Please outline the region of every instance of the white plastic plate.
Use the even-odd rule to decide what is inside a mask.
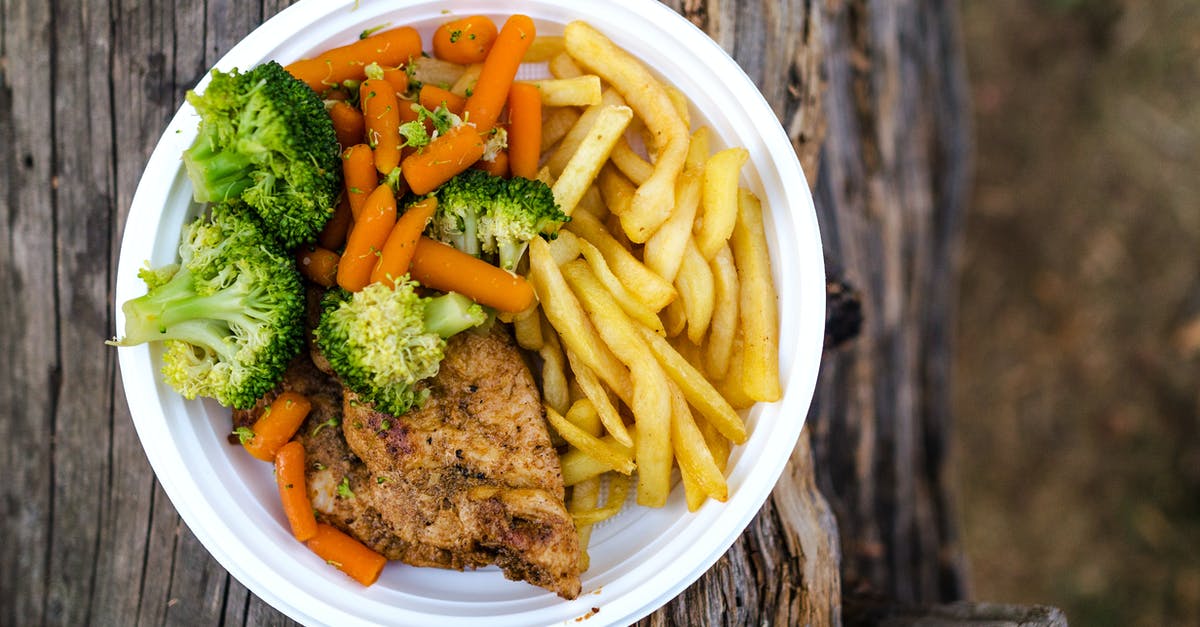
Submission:
[[[300,622],[341,626],[367,624],[467,624],[510,625],[555,624],[629,624],[669,601],[706,571],[730,546],[760,508],[786,464],[800,431],[813,393],[822,345],[824,318],[824,271],[818,226],[810,193],[794,152],[774,113],[742,70],[703,32],[655,0],[573,2],[568,0],[352,1],[305,0],[279,13],[236,45],[216,66],[221,69],[247,68],[271,58],[285,63],[356,39],[362,30],[383,24],[416,26],[428,46],[434,28],[455,15],[486,14],[499,23],[517,11],[534,17],[541,34],[561,34],[562,25],[578,18],[589,22],[685,93],[691,99],[693,123],[712,127],[715,146],[745,146],[751,155],[741,181],[763,200],[781,316],[780,355],[784,399],[774,404],[759,404],[746,414],[750,442],[733,450],[729,475],[731,498],[725,503],[710,502],[690,515],[678,484],[665,508],[654,510],[633,506],[593,531],[581,597],[570,602],[525,583],[506,581],[497,568],[460,572],[389,564],[377,584],[365,589],[325,563],[293,539],[280,509],[270,467],[227,443],[231,413],[213,402],[185,401],[159,380],[159,349],[145,346],[120,349],[120,366],[134,424],[159,481],[191,531],[229,572],[261,598]],[[197,117],[187,104],[172,119],[152,155],[134,197],[122,244],[116,287],[117,305],[146,291],[135,272],[148,260],[154,267],[175,261],[181,225],[197,212],[179,155],[194,140]],[[118,307],[116,334],[125,324]]]

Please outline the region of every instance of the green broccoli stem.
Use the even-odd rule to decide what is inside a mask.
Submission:
[[[443,338],[448,338],[456,334],[479,325],[485,321],[487,317],[486,313],[481,306],[466,296],[453,292],[432,298],[425,303],[424,316],[424,325],[426,330],[436,334]]]
[[[254,183],[250,175],[251,160],[243,153],[231,151],[214,151],[215,140],[204,135],[200,135],[189,149],[184,152],[183,161],[194,188],[194,197],[197,202],[220,202],[230,198],[237,198]]]
[[[140,297],[128,301],[121,307],[125,315],[125,335],[119,345],[130,346],[153,341],[180,340],[209,349],[227,359],[233,359],[235,351],[233,345],[226,340],[229,336],[230,323],[244,321],[247,317],[245,295],[236,289],[227,289],[204,297],[195,292],[195,280],[191,273],[184,269],[176,273],[171,280]]]
[[[497,246],[499,257],[500,267],[514,273],[516,268],[523,256],[528,246],[528,241],[498,241]]]

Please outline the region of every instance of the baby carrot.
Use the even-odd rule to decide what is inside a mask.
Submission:
[[[336,101],[329,109],[329,114],[332,120],[335,132],[339,143],[343,148],[347,148],[363,141],[365,129],[363,117],[360,111],[344,101]]]
[[[278,450],[289,441],[303,422],[311,408],[311,403],[306,397],[294,392],[283,392],[271,404],[249,430],[253,433],[247,434],[239,433],[243,446],[251,455],[263,461],[272,462]]]
[[[444,103],[449,111],[457,115],[461,115],[467,99],[454,93],[431,84],[424,84],[421,89],[418,97],[421,105],[432,111]]]
[[[336,283],[337,269],[340,256],[335,252],[319,246],[302,246],[296,250],[296,260],[297,266],[303,276],[314,282],[326,288],[331,287]]]
[[[503,177],[507,178],[510,173],[510,167],[511,159],[507,150],[500,150],[492,161],[488,161],[481,159],[475,163],[474,168],[482,170],[494,176]]]
[[[473,123],[481,133],[490,130],[494,125],[507,98],[509,90],[525,52],[532,43],[536,34],[534,23],[528,16],[517,14],[508,18],[486,58],[478,80],[464,110],[465,121]]]
[[[360,84],[360,100],[365,124],[368,143],[372,148],[377,171],[386,176],[400,163],[400,137],[398,131],[400,123],[400,105],[394,89],[386,80],[368,79]]]
[[[315,536],[317,532],[317,524],[306,485],[305,450],[299,441],[291,441],[280,448],[275,457],[275,473],[283,509],[295,538],[303,542]]]
[[[408,273],[410,264],[418,242],[422,233],[437,207],[437,198],[429,197],[412,205],[397,220],[382,248],[380,256],[370,276],[370,283],[382,282],[390,287],[394,286],[393,280]]]
[[[343,192],[333,215],[327,222],[318,236],[318,243],[323,247],[330,250],[337,250],[345,243],[346,235],[352,222],[353,216],[347,194]],[[374,177],[373,165],[371,171]]]
[[[325,523],[318,523],[315,535],[305,542],[306,546],[317,555],[363,585],[368,587],[376,581],[386,562],[386,558],[350,536]]]
[[[296,61],[285,67],[292,75],[305,82],[317,93],[322,93],[328,89],[342,84],[345,80],[362,80],[365,76],[364,67],[373,62],[383,66],[398,66],[421,54],[422,48],[419,32],[410,27],[402,27],[381,32],[348,45],[328,50],[311,59]]]
[[[374,155],[370,147],[365,144],[357,144],[348,148],[343,154],[343,171],[346,194],[353,217],[357,219],[366,200],[378,185],[378,177],[374,161]]]
[[[513,175],[530,179],[536,179],[541,146],[542,113],[540,92],[536,86],[525,83],[516,83],[511,86],[508,98],[509,117],[508,138],[509,166]]]
[[[386,186],[379,186],[372,192],[358,217],[352,230],[338,267],[337,282],[342,288],[356,293],[369,284],[371,273],[378,259],[378,255],[396,221],[396,203],[392,190]]]
[[[483,62],[497,37],[497,29],[493,21],[485,16],[475,15],[454,20],[441,25],[435,32],[433,40],[434,55],[440,59],[463,65]]]
[[[484,154],[484,141],[473,125],[463,124],[451,129],[426,146],[424,151],[412,154],[404,159],[401,171],[412,192],[419,195],[427,194],[454,176],[470,167]]]
[[[387,83],[391,84],[398,95],[408,92],[409,81],[407,72],[402,68],[396,67],[384,69],[382,77]]]
[[[516,313],[527,309],[534,303],[534,293],[532,287],[523,277],[513,274],[440,242],[421,236],[409,269],[411,277],[423,285],[442,291],[455,291],[471,298],[481,304],[506,312]]]

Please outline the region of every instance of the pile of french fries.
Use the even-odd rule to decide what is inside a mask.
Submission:
[[[544,105],[541,177],[571,220],[551,242],[536,238],[531,242],[526,273],[537,294],[539,305],[511,318],[519,345],[542,356],[541,384],[548,422],[567,451],[561,457],[563,478],[571,493],[568,499],[585,550],[593,525],[617,513],[627,498],[635,471],[637,503],[655,508],[667,503],[673,468],[678,465],[689,509],[695,512],[708,497],[723,501],[729,496],[724,471],[732,445],[746,442],[747,430],[737,410],[780,399],[777,310],[760,203],[750,191],[739,187],[740,170],[749,158],[746,149],[734,147],[712,153],[709,128],[692,129],[687,98],[656,78],[643,64],[586,23],[569,23],[562,37],[538,37],[524,61],[547,63],[553,79],[537,81]],[[479,73],[470,66],[453,80],[451,90],[464,95]]]

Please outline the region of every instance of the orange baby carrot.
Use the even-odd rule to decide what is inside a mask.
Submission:
[[[495,124],[508,96],[508,92],[523,57],[536,35],[534,23],[528,16],[517,14],[508,18],[488,54],[473,92],[468,99],[464,112],[465,121],[473,123],[481,133],[490,130]]]
[[[421,105],[432,111],[444,103],[449,111],[457,115],[461,115],[466,102],[465,98],[432,84],[424,84],[421,89],[418,97]]]
[[[285,67],[292,75],[305,82],[318,94],[347,80],[361,80],[365,78],[365,66],[373,62],[383,66],[398,66],[421,54],[422,48],[419,32],[410,27],[402,27],[381,32],[348,45],[328,50],[310,59],[295,61]]]
[[[530,179],[536,179],[541,147],[542,121],[541,95],[537,87],[526,83],[513,83],[508,98],[509,119],[508,134],[509,167],[513,175]]]
[[[400,137],[398,131],[400,123],[400,104],[393,87],[385,80],[369,79],[360,84],[360,103],[362,108],[368,142],[372,148],[377,171],[386,176],[400,163]]]
[[[443,24],[435,31],[433,42],[434,55],[440,59],[463,65],[483,62],[497,37],[497,29],[493,21],[485,16],[476,15],[462,18]]]
[[[350,536],[325,523],[318,523],[315,535],[305,542],[306,546],[317,555],[363,585],[368,587],[376,581],[386,562],[386,558]]]
[[[275,457],[275,473],[283,509],[295,538],[303,542],[315,536],[317,532],[317,525],[311,501],[308,495],[306,485],[305,450],[299,441],[291,441],[280,448]]]
[[[311,402],[304,396],[294,392],[283,392],[270,405],[249,430],[253,433],[238,432],[242,445],[253,456],[263,461],[272,462],[278,450],[290,440],[304,420],[311,408]]]
[[[296,250],[296,260],[297,266],[302,275],[312,281],[324,287],[331,287],[336,283],[337,269],[340,257],[337,253],[319,246],[302,246]]]
[[[407,72],[402,68],[396,67],[394,68],[387,68],[383,70],[382,78],[392,86],[398,95],[408,92],[409,81]]]
[[[511,159],[508,150],[502,150],[498,152],[493,160],[489,161],[481,159],[475,163],[474,168],[482,170],[494,176],[503,177],[507,178],[510,173]]]
[[[419,195],[427,194],[449,179],[467,169],[484,154],[484,141],[473,125],[463,124],[451,129],[426,146],[423,151],[410,155],[404,159],[401,171],[412,192]]]
[[[534,302],[534,293],[532,287],[523,277],[513,274],[440,242],[421,236],[409,269],[411,277],[423,285],[442,291],[455,291],[471,298],[475,301],[502,311],[515,313],[527,310]]]
[[[343,192],[333,215],[326,223],[322,230],[318,235],[318,243],[323,247],[330,250],[337,250],[345,243],[346,235],[352,222],[353,216],[347,195]],[[371,166],[372,178],[375,172]]]
[[[357,219],[366,200],[378,185],[378,177],[375,165],[373,152],[367,144],[356,144],[343,152],[343,171],[346,194],[354,218]]]
[[[360,111],[344,101],[337,101],[329,109],[329,114],[333,122],[334,129],[339,143],[343,148],[347,148],[363,141],[365,129],[363,117]]]
[[[394,287],[394,280],[408,273],[411,260],[421,235],[437,207],[437,198],[429,197],[412,205],[397,220],[382,248],[380,256],[370,276],[370,283],[381,282],[390,287]]]
[[[379,186],[370,195],[355,223],[340,261],[337,276],[337,284],[350,292],[357,292],[370,283],[371,273],[378,259],[378,255],[396,221],[396,203],[392,190],[386,186]]]

